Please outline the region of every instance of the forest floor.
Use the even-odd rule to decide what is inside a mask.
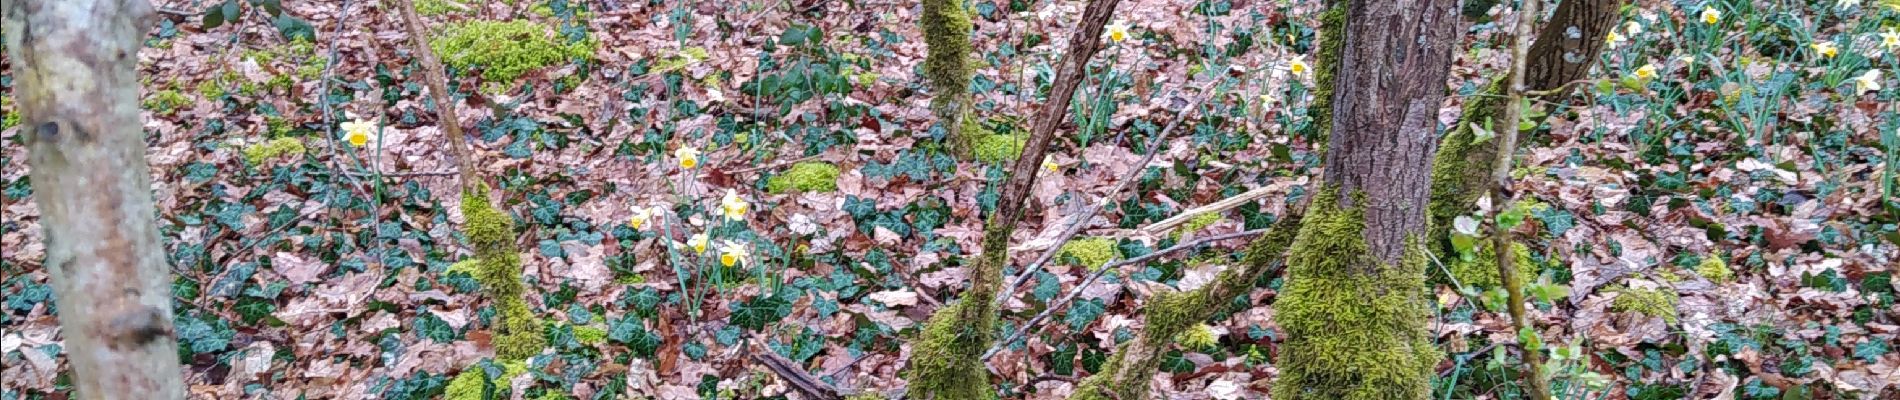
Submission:
[[[943,148],[919,69],[925,53],[914,1],[418,0],[454,80],[481,175],[517,223],[532,308],[542,318],[550,346],[504,385],[522,398],[774,398],[797,395],[749,354],[774,351],[845,391],[880,397],[904,387],[901,371],[921,320],[957,296],[998,184],[1079,18],[1080,1],[974,0],[976,154],[960,157]],[[1515,181],[1520,237],[1544,295],[1532,311],[1541,337],[1556,350],[1556,386],[1565,398],[1651,399],[1900,398],[1900,305],[1895,304],[1900,255],[1900,115],[1900,10],[1871,2],[1644,1],[1626,10],[1613,42],[1585,83],[1534,106]],[[496,313],[458,263],[469,257],[451,158],[398,14],[376,1],[293,2],[160,0],[162,20],[140,55],[149,162],[166,248],[176,273],[177,331],[191,394],[203,398],[436,398],[456,374],[494,355],[488,322]],[[988,361],[1007,398],[1063,398],[1131,334],[1153,292],[1197,286],[1237,262],[1244,237],[1122,268],[1083,288],[1094,266],[1210,236],[1263,228],[1314,190],[1323,147],[1308,112],[1318,1],[1128,0],[1116,12],[1132,35],[1102,51],[1048,160],[1012,246],[1012,277],[1055,242],[1067,216],[1111,196],[1113,204],[1006,305],[1002,329],[1012,331],[1074,290],[1082,295]],[[8,100],[0,133],[1,293],[0,400],[64,398],[62,350],[10,75],[0,75]],[[1433,384],[1446,398],[1522,398],[1511,349],[1519,336],[1499,307],[1495,279],[1451,253],[1434,266],[1434,336],[1448,355]],[[1207,325],[1215,343],[1170,351],[1154,381],[1160,398],[1262,398],[1276,373],[1275,276],[1260,281],[1245,303]],[[1509,15],[1473,6],[1440,121],[1454,123],[1460,104],[1506,65]],[[1182,211],[1265,187],[1262,198],[1172,229],[1144,229]],[[375,134],[353,145],[339,125],[352,119],[376,124]],[[736,223],[716,214],[728,193],[752,206]],[[1139,166],[1150,138],[1170,133],[1154,162]],[[681,167],[680,148],[700,150],[695,168]],[[1133,195],[1110,192],[1132,176]]]

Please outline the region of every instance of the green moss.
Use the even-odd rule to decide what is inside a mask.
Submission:
[[[913,341],[913,351],[907,367],[908,397],[947,400],[967,400],[994,399],[996,395],[990,384],[987,369],[979,357],[993,339],[996,320],[993,311],[988,317],[970,321],[965,320],[966,308],[974,298],[979,305],[986,305],[988,297],[974,297],[966,294],[965,299],[935,312],[922,329],[921,336]]]
[[[508,381],[527,371],[525,363],[517,361],[498,363],[502,367],[500,374],[495,376],[489,376],[487,369],[478,364],[465,369],[449,382],[445,389],[443,398],[449,400],[482,400],[485,387],[484,381],[492,382],[498,392],[507,390],[509,386]]]
[[[279,137],[272,140],[247,146],[241,151],[247,162],[252,165],[260,165],[265,161],[286,156],[302,156],[306,149],[302,141],[294,137]]]
[[[1100,268],[1105,264],[1119,256],[1116,242],[1113,238],[1101,237],[1089,237],[1071,240],[1063,245],[1059,254],[1066,259],[1075,259],[1078,265],[1092,270]]]
[[[972,47],[971,37],[973,26],[968,10],[964,9],[962,0],[923,0],[922,13],[919,18],[927,48],[927,54],[923,64],[923,74],[930,83],[933,90],[931,109],[960,151],[968,143],[964,135],[966,124],[962,123],[968,113],[969,91],[973,72]]]
[[[1218,345],[1218,338],[1212,327],[1206,324],[1198,324],[1177,334],[1175,338],[1176,343],[1185,348],[1197,350],[1204,350],[1211,349]]]
[[[482,285],[495,304],[498,313],[494,341],[498,358],[507,361],[521,360],[539,353],[546,344],[546,337],[541,324],[526,302],[525,286],[521,280],[522,268],[519,253],[513,246],[515,237],[512,218],[494,208],[486,196],[487,187],[482,186],[463,194],[461,208],[465,218],[464,232],[474,247],[475,253],[473,277]]]
[[[470,21],[451,24],[437,36],[431,46],[446,65],[463,70],[480,67],[483,72],[482,78],[495,82],[511,82],[527,72],[577,59],[591,60],[597,43],[593,39],[569,44],[547,25],[526,20],[510,21]]]
[[[196,89],[201,98],[214,101],[222,98],[226,93],[225,89],[215,79],[200,81]]]
[[[1346,6],[1340,0],[1328,0],[1329,7],[1320,16],[1319,50],[1317,58],[1314,99],[1307,111],[1319,133],[1315,143],[1326,143],[1330,134],[1333,115],[1332,98],[1336,73],[1342,58],[1346,26],[1345,21]]]
[[[1431,196],[1428,206],[1430,231],[1429,243],[1442,254],[1450,254],[1449,235],[1452,221],[1458,216],[1467,215],[1486,190],[1485,186],[1497,151],[1494,140],[1476,143],[1477,135],[1471,128],[1472,124],[1484,125],[1503,114],[1503,92],[1507,76],[1498,76],[1475,95],[1467,97],[1468,101],[1463,107],[1458,121],[1441,140],[1433,162]]]
[[[1342,399],[1346,400],[1427,399],[1433,368],[1442,355],[1431,343],[1426,324],[1430,316],[1424,276],[1424,256],[1417,246],[1409,246],[1399,265],[1387,265],[1370,255],[1364,236],[1366,225],[1362,208],[1340,206],[1337,189],[1328,188],[1312,201],[1288,259],[1289,276],[1275,305],[1277,321],[1287,334],[1280,361],[1281,375],[1273,386],[1273,399]]]
[[[578,342],[587,345],[596,345],[604,342],[607,337],[607,331],[601,328],[590,326],[574,326],[575,337]]]
[[[983,133],[975,133],[971,140],[973,149],[972,154],[977,161],[997,164],[1011,162],[1019,157],[1027,140],[1027,135]]]
[[[14,109],[11,104],[13,96],[0,96],[0,112],[4,112],[4,117],[0,117],[0,131],[20,124],[20,114]]]
[[[770,193],[780,194],[795,190],[801,192],[830,192],[838,190],[837,179],[840,174],[839,168],[835,165],[823,162],[802,162],[794,165],[788,170],[769,179],[767,183],[767,188]]]
[[[1734,275],[1733,272],[1725,260],[1719,255],[1712,254],[1705,256],[1695,270],[1697,274],[1711,281],[1719,283],[1726,283],[1733,279]]]
[[[470,11],[472,9],[465,3],[458,0],[417,0],[415,3],[416,12],[422,16],[438,16],[453,13]]]
[[[174,111],[186,108],[192,105],[192,99],[175,90],[168,90],[157,91],[147,98],[143,104],[145,108],[159,114],[168,114]]]
[[[1196,232],[1223,219],[1221,214],[1211,212],[1198,215],[1190,219],[1181,225],[1173,234],[1177,239],[1180,234]]]
[[[1502,286],[1497,265],[1497,257],[1491,242],[1487,240],[1482,242],[1476,255],[1469,261],[1455,256],[1445,260],[1446,267],[1460,284],[1481,290]],[[1529,247],[1521,243],[1512,243],[1514,257],[1512,265],[1517,269],[1519,277],[1535,277],[1541,272],[1531,255]]]
[[[1671,324],[1678,322],[1678,313],[1676,307],[1679,297],[1674,291],[1666,288],[1646,289],[1636,289],[1625,287],[1610,288],[1609,291],[1617,293],[1610,306],[1611,310],[1617,312],[1633,312],[1652,317],[1659,317]]]

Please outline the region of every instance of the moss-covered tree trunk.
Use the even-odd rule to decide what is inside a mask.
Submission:
[[[1002,187],[996,206],[986,222],[980,255],[970,273],[971,286],[961,296],[962,300],[935,312],[925,324],[919,338],[914,341],[907,369],[908,398],[946,400],[993,398],[995,394],[981,356],[994,340],[997,309],[992,300],[1000,290],[1010,237],[1024,213],[1024,202],[1034,185],[1040,165],[1058,126],[1066,117],[1070,103],[1086,73],[1088,62],[1102,47],[1102,33],[1120,0],[1090,0],[1084,9],[1081,24],[1072,36],[1069,50],[1059,62],[1048,102],[1042,105],[1033,119],[1032,130]]]
[[[46,239],[44,265],[52,283],[74,394],[81,399],[133,398],[178,399],[185,397],[172,319],[171,273],[160,241],[139,106],[139,83],[136,55],[156,14],[146,0],[0,1],[7,54],[13,61],[16,90],[34,193]]]
[[[1276,303],[1277,321],[1287,334],[1279,361],[1281,375],[1273,386],[1274,399],[1428,399],[1431,370],[1442,355],[1434,348],[1425,326],[1430,315],[1424,276],[1424,257],[1420,246],[1426,233],[1426,207],[1430,192],[1430,164],[1436,145],[1436,117],[1459,32],[1456,0],[1425,0],[1409,2],[1350,0],[1344,3],[1346,32],[1334,90],[1332,129],[1324,165],[1323,187],[1310,205],[1288,258],[1289,276],[1283,293]]]
[[[971,99],[969,92],[972,76],[972,21],[961,0],[923,0],[920,20],[927,48],[927,55],[923,67],[926,77],[934,91],[931,108],[954,151],[966,155],[970,149],[970,138],[962,132]]]

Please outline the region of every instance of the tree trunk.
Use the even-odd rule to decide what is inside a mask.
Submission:
[[[1488,168],[1493,165],[1497,152],[1495,142],[1475,143],[1471,125],[1502,119],[1507,74],[1501,74],[1463,105],[1461,116],[1444,137],[1434,160],[1432,194],[1430,209],[1432,226],[1429,244],[1436,250],[1449,250],[1447,237],[1452,219],[1469,212],[1488,184]],[[1558,6],[1533,43],[1527,60],[1525,86],[1528,91],[1549,91],[1583,78],[1604,46],[1604,39],[1616,25],[1618,12],[1626,0],[1565,0]],[[1486,265],[1474,265],[1465,267],[1451,266],[1455,275],[1463,275],[1481,286],[1498,284],[1493,267]]]
[[[1548,91],[1582,78],[1596,62],[1598,55],[1606,43],[1604,39],[1616,25],[1621,7],[1625,0],[1563,0],[1538,35],[1530,50],[1526,68],[1525,84],[1528,91]]]
[[[1410,2],[1351,0],[1346,3],[1346,32],[1333,95],[1333,120],[1324,167],[1323,187],[1309,207],[1288,259],[1289,278],[1277,304],[1277,319],[1287,336],[1278,364],[1283,372],[1273,386],[1274,399],[1428,399],[1431,371],[1441,356],[1425,329],[1430,313],[1424,281],[1424,260],[1420,245],[1426,232],[1426,207],[1430,193],[1430,164],[1436,145],[1436,116],[1446,92],[1444,85],[1460,31],[1456,0],[1425,0]]]
[[[61,0],[57,1],[9,1],[0,5],[4,12],[4,36],[15,70],[17,102],[22,115],[35,201],[41,210],[40,223],[46,233],[46,267],[53,287],[75,394],[82,399],[115,398],[179,399],[184,393],[172,320],[171,276],[158,231],[139,107],[139,84],[136,55],[156,13],[146,0]]]
[[[926,323],[920,336],[915,340],[907,371],[909,398],[944,400],[979,399],[995,396],[981,357],[994,339],[997,307],[992,301],[1000,290],[1007,257],[1009,238],[1024,214],[1023,203],[1035,184],[1040,165],[1058,126],[1069,111],[1069,105],[1084,77],[1089,60],[1102,48],[1102,33],[1120,0],[1090,0],[1084,8],[1081,24],[1070,41],[1070,48],[1059,63],[1048,100],[1035,115],[1031,132],[1002,187],[996,206],[986,222],[980,255],[970,273],[971,286],[961,296],[961,301],[936,311]]]
[[[923,0],[920,21],[928,50],[923,69],[933,91],[931,107],[946,135],[946,140],[957,154],[968,155],[972,141],[963,130],[970,100],[969,89],[972,77],[972,22],[962,0]]]

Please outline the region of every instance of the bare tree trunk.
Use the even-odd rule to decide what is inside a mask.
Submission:
[[[172,318],[171,276],[158,231],[138,99],[137,53],[156,13],[146,0],[4,1],[4,36],[15,70],[17,103],[23,115],[24,134],[40,222],[46,234],[46,270],[51,277],[75,394],[82,399],[121,398],[180,399],[184,394]]]
[[[1102,33],[1120,0],[1090,0],[1084,8],[1081,24],[1070,41],[1070,48],[1058,65],[1048,102],[1041,107],[1033,120],[1032,131],[1003,185],[995,209],[986,221],[980,256],[971,270],[971,287],[961,295],[961,301],[936,311],[925,325],[921,336],[915,341],[907,370],[909,398],[948,400],[985,398],[994,395],[981,355],[993,340],[998,308],[992,300],[1001,288],[1010,237],[1024,213],[1023,204],[1034,184],[1044,156],[1085,74],[1089,59],[1102,48]]]
[[[1424,281],[1424,257],[1420,246],[1426,234],[1426,207],[1430,192],[1430,164],[1436,145],[1436,115],[1446,91],[1444,85],[1460,31],[1456,0],[1426,0],[1407,2],[1352,0],[1346,2],[1346,31],[1333,99],[1333,116],[1322,189],[1309,206],[1288,259],[1289,276],[1283,293],[1276,303],[1278,322],[1288,335],[1279,362],[1282,373],[1273,388],[1274,399],[1428,399],[1431,370],[1441,357],[1425,329],[1430,313]]]
[[[1624,0],[1565,0],[1560,3],[1531,46],[1527,61],[1525,81],[1527,91],[1549,91],[1582,78],[1596,62],[1598,55],[1606,43],[1604,39],[1611,30],[1615,29]]]

